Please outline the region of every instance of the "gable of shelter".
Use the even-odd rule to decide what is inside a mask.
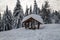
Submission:
[[[31,22],[31,19],[35,20],[41,23],[43,23],[43,21],[41,17],[41,16],[35,14],[31,14],[31,15],[25,17],[22,21],[22,22],[29,21],[30,20]]]

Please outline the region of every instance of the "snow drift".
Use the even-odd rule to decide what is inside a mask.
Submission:
[[[0,40],[60,40],[60,24],[44,24],[46,25],[41,25],[41,27],[45,27],[44,28],[37,30],[39,29],[33,30],[26,29],[24,28],[14,29],[10,31],[2,32],[0,32]]]

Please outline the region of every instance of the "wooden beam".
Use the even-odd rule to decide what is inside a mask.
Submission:
[[[40,23],[38,21],[38,30],[40,27]]]
[[[26,22],[25,24],[25,29],[26,27]]]
[[[28,23],[28,29],[29,27],[29,21]]]

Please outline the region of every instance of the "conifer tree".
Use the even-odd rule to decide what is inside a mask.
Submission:
[[[30,6],[29,13],[30,14],[32,14],[32,6]]]
[[[8,10],[8,5],[6,8],[6,12],[5,10],[3,16],[2,22],[3,20],[3,28],[4,32],[6,30],[11,30],[12,28],[12,14],[10,10]]]
[[[37,14],[40,15],[41,11],[40,12],[40,8],[37,8]]]
[[[44,23],[51,23],[51,20],[50,15],[51,17],[50,12],[51,14],[49,7],[48,1],[45,1],[45,5],[43,6],[42,7],[42,17],[44,21]]]
[[[2,23],[1,16],[1,12],[0,14],[0,31],[2,31]]]
[[[37,14],[37,10],[38,6],[37,5],[36,0],[34,0],[34,3],[33,14]]]
[[[27,5],[26,7],[25,16],[28,16],[29,12],[29,9]]]
[[[58,11],[56,11],[53,13],[53,17],[55,21],[55,23],[60,23],[60,16],[59,18],[60,15]]]
[[[18,16],[19,13],[21,9],[20,1],[18,0],[17,1],[16,6],[15,6],[13,14],[14,17]]]
[[[34,0],[34,3],[33,14],[37,14],[40,15],[40,9],[37,4],[36,0]]]
[[[19,0],[17,0],[16,7],[14,8],[13,17],[14,22],[13,25],[14,28],[19,28],[21,26],[21,22],[24,16],[22,7]],[[19,22],[20,22],[20,23],[19,24]],[[18,25],[19,25],[19,26],[18,27]]]

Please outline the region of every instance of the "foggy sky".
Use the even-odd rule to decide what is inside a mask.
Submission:
[[[17,0],[0,0],[0,12],[2,12],[6,9],[6,5],[8,5],[9,9],[12,11],[13,11]],[[50,5],[50,7],[53,11],[53,9],[56,10],[60,10],[60,0],[48,0]],[[27,4],[29,8],[31,4],[33,8],[34,2],[34,0],[20,0],[23,10],[25,11],[26,7]],[[41,8],[42,4],[44,4],[44,1],[47,1],[45,0],[36,0],[39,8]]]

